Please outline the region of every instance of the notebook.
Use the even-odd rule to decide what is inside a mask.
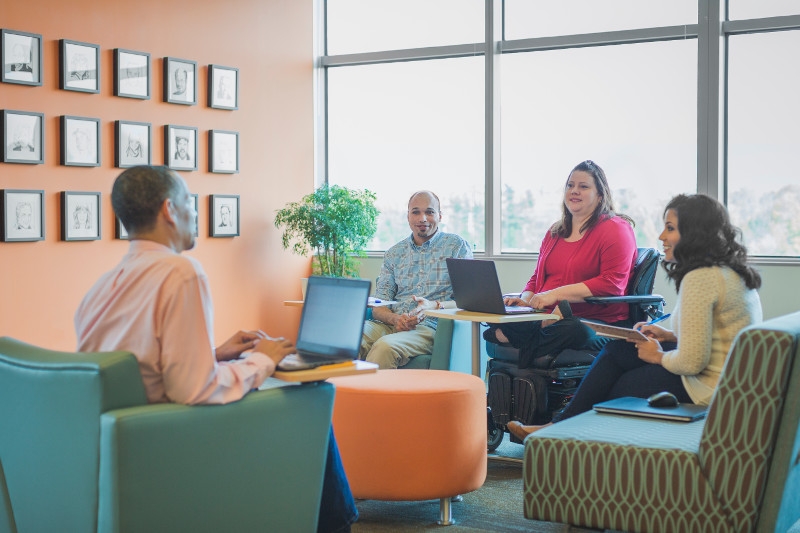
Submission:
[[[642,341],[649,340],[641,331],[630,328],[626,328],[597,323],[587,320],[581,319],[581,322],[595,331],[597,335],[607,337],[621,339],[626,339]]]
[[[643,398],[627,397],[623,397],[596,404],[592,407],[596,412],[604,413],[635,416],[686,422],[696,421],[705,417],[708,407],[699,405],[682,403],[675,407],[653,407],[648,405],[647,399]]]
[[[458,307],[468,311],[498,314],[508,314],[531,313],[538,312],[531,307],[519,306],[505,306],[494,262],[485,260],[446,258],[447,267],[453,290],[454,298]]]
[[[335,364],[357,360],[361,342],[371,284],[369,280],[312,276],[308,280],[305,298],[296,343],[297,353],[289,355],[278,364],[278,370],[285,371],[303,370],[329,364]]]

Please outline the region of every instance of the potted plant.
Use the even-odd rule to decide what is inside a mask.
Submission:
[[[284,249],[291,249],[294,253],[304,256],[313,251],[312,274],[336,277],[358,277],[356,257],[365,257],[364,249],[377,230],[376,221],[379,211],[374,205],[377,196],[369,190],[352,190],[342,186],[325,184],[298,202],[292,202],[276,212],[275,227],[283,229],[282,244]]]

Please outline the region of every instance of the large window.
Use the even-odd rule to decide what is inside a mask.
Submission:
[[[618,209],[635,219],[638,245],[656,247],[664,204],[676,193],[706,192],[726,202],[753,255],[800,258],[800,223],[793,214],[800,197],[800,173],[791,159],[799,143],[800,106],[794,95],[800,83],[800,70],[791,51],[800,48],[800,2],[790,0],[692,0],[408,0],[317,0],[321,20],[318,83],[318,180],[376,191],[381,212],[378,234],[369,248],[382,251],[408,234],[405,212],[407,197],[417,189],[431,189],[442,198],[445,230],[459,233],[487,256],[536,253],[546,228],[559,217],[563,185],[573,165],[590,158],[606,170]]]
[[[759,255],[800,256],[800,165],[797,160],[800,149],[800,103],[797,96],[800,89],[800,66],[786,51],[800,49],[800,30],[786,32],[731,36],[729,45],[728,122],[728,204],[732,219],[743,231],[749,252]],[[764,60],[784,56],[784,60]]]

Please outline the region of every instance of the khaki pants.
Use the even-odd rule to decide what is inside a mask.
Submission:
[[[430,354],[433,346],[434,329],[424,325],[418,325],[415,330],[397,332],[394,327],[380,322],[369,320],[365,322],[359,358],[371,362],[378,364],[381,369],[391,369],[407,364],[412,357],[423,354]]]

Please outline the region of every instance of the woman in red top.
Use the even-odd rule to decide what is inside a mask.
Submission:
[[[525,305],[540,309],[548,309],[564,317],[557,321],[511,323],[488,328],[483,336],[489,342],[510,344],[520,349],[519,368],[531,367],[534,359],[569,348],[578,349],[592,346],[597,342],[591,330],[582,324],[577,317],[618,325],[630,326],[627,304],[596,305],[584,303],[584,297],[624,295],[638,253],[632,227],[633,221],[625,215],[615,213],[612,196],[603,170],[592,161],[588,160],[576,165],[566,181],[561,219],[553,225],[543,239],[535,271],[519,297],[506,298],[505,305]]]

